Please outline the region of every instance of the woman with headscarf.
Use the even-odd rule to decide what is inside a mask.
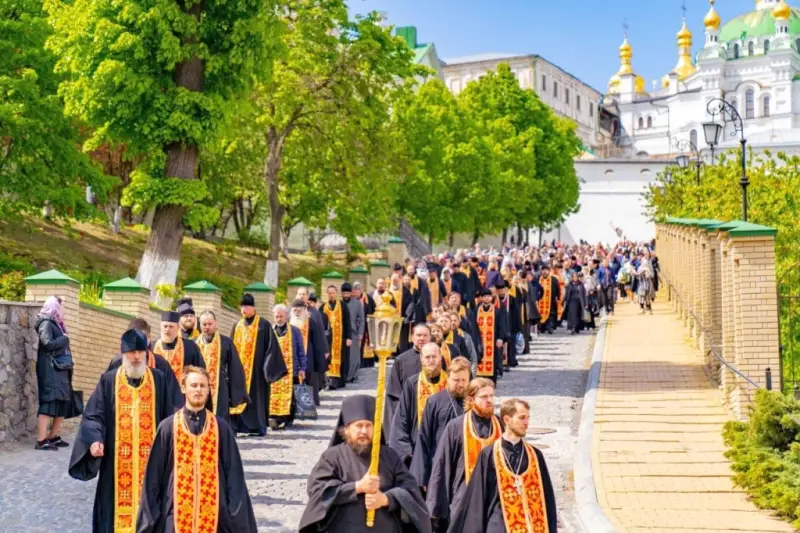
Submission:
[[[654,272],[650,260],[643,257],[636,272],[637,288],[636,292],[640,308],[640,314],[644,314],[646,310],[652,315],[652,303],[654,294],[653,285]]]
[[[57,435],[65,416],[70,415],[72,390],[71,380],[73,364],[69,338],[65,328],[61,300],[52,295],[45,302],[37,318],[36,329],[39,339],[36,368],[39,401],[36,449],[54,451],[70,445]]]

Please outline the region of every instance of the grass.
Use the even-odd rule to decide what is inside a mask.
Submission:
[[[101,287],[106,283],[129,276],[135,277],[147,237],[146,228],[126,227],[117,235],[104,225],[84,222],[45,221],[37,218],[25,218],[18,220],[0,220],[0,274],[17,270],[26,276],[54,268],[85,283]],[[263,280],[266,256],[266,250],[240,246],[234,241],[209,242],[186,237],[183,243],[178,283],[182,285],[205,279],[222,288],[224,302],[236,306],[243,287],[252,282]],[[293,254],[280,260],[278,295],[285,294],[286,282],[294,277],[303,276],[317,283],[324,272],[333,269],[345,270],[348,266],[344,254],[318,256],[311,254]]]

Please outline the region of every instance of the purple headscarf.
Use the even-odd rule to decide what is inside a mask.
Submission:
[[[57,323],[64,333],[67,331],[64,323],[62,306],[58,298],[54,296],[49,296],[45,302],[40,312],[40,315],[48,317]]]

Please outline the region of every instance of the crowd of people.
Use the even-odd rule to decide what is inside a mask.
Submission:
[[[93,513],[93,532],[253,532],[257,530],[236,440],[289,429],[294,421],[297,385],[306,384],[317,406],[323,393],[358,381],[360,369],[376,365],[365,321],[380,305],[390,305],[402,319],[402,331],[385,391],[384,426],[378,475],[369,474],[376,405],[375,396],[357,395],[345,399],[329,446],[307,479],[309,502],[300,525],[301,532],[367,532],[366,513],[373,510],[375,531],[556,532],[557,522],[554,492],[542,453],[525,441],[531,406],[519,399],[509,399],[495,412],[495,391],[504,375],[518,366],[517,356],[527,353],[536,335],[551,334],[564,325],[572,335],[595,326],[598,315],[613,313],[616,303],[634,294],[642,313],[649,311],[658,285],[658,265],[653,244],[622,241],[615,246],[546,243],[539,247],[461,250],[394,265],[389,279],[378,279],[372,292],[357,283],[324,287],[324,299],[301,287],[294,301],[274,305],[272,322],[258,315],[252,294],[242,295],[239,320],[228,337],[218,331],[217,317],[208,309],[196,315],[191,298],[179,299],[176,311],[163,312],[157,333],[142,319],[134,319],[84,409],[69,464],[69,475],[82,481],[99,477]],[[52,296],[44,305],[37,324],[40,340],[37,368],[40,396],[37,449],[55,451],[71,445],[59,436],[60,422],[71,413],[72,358],[60,300]]]

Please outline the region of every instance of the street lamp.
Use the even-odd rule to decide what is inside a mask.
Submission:
[[[397,347],[399,343],[403,319],[398,312],[390,303],[391,297],[387,290],[382,297],[383,302],[377,302],[378,306],[373,314],[367,317],[367,325],[370,344],[377,355],[379,359],[374,426],[373,431],[373,443],[369,471],[370,475],[378,475],[384,408],[386,381],[386,363],[388,358]],[[374,526],[375,510],[367,510],[366,526],[370,528]]]
[[[723,125],[716,121],[717,114],[721,117],[723,123],[732,122],[734,127],[731,136],[735,136],[738,132],[740,135],[741,153],[741,176],[739,183],[742,190],[742,221],[747,221],[748,204],[747,189],[749,185],[749,181],[746,171],[746,140],[744,136],[743,121],[736,108],[722,98],[714,98],[708,102],[707,111],[711,117],[711,121],[703,124],[704,135],[706,141],[712,149],[712,164],[713,162],[713,148],[719,144],[723,129]]]
[[[684,153],[686,150],[690,150],[694,156],[694,162],[696,169],[696,181],[698,186],[700,185],[701,177],[701,171],[702,163],[698,149],[691,140],[687,139],[680,140],[676,138],[673,139],[679,151],[679,154],[676,158],[676,164],[681,168],[689,168],[691,160],[690,156]]]

